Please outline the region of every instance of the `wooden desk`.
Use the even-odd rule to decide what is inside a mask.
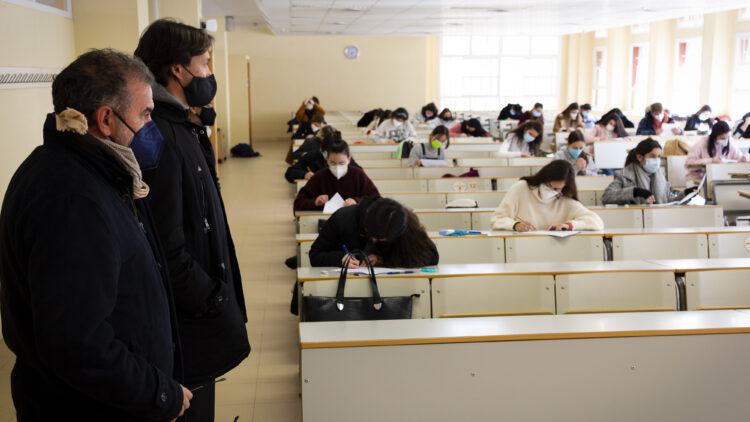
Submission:
[[[750,368],[744,363],[750,343],[750,314],[737,311],[712,311],[586,315],[312,323],[300,324],[301,370],[304,421],[351,421],[354,414],[362,422],[381,422],[385,420],[420,420],[440,422],[506,420],[566,420],[607,421],[656,420],[662,421],[707,420],[744,420],[750,411],[745,388],[750,377]],[[336,406],[331,406],[331,397],[336,397]]]

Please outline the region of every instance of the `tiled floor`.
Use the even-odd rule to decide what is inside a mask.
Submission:
[[[238,422],[276,422],[301,421],[301,403],[299,395],[299,354],[296,318],[288,312],[295,273],[284,266],[283,260],[295,254],[294,219],[292,212],[293,187],[284,180],[283,175],[286,166],[283,161],[288,146],[286,142],[256,143],[256,148],[264,156],[250,159],[231,158],[219,166],[220,180],[243,277],[243,282],[248,310],[248,331],[252,348],[250,356],[237,368],[226,375],[227,381],[217,384],[216,422],[231,422],[239,415]],[[0,349],[0,422],[15,420],[10,391],[9,378],[14,358],[2,342]]]

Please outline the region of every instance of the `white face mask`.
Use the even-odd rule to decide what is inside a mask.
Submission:
[[[611,124],[607,124],[609,125],[606,125],[606,130],[610,132],[613,132],[615,128],[615,126]]]
[[[402,126],[404,122],[399,120],[393,119],[393,123],[396,128],[397,126],[397,128]]]
[[[549,200],[554,198],[558,196],[560,192],[558,192],[553,189],[552,189],[545,184],[541,184],[539,187],[539,191],[540,197],[543,200]]]
[[[701,113],[699,116],[700,121],[705,121],[709,119],[710,115],[709,113]]]
[[[334,176],[338,179],[340,179],[344,176],[345,176],[348,170],[348,164],[331,164],[333,165],[329,165],[329,169]]]
[[[570,113],[571,120],[572,119],[576,119],[578,115],[578,113],[577,112],[574,112]]]
[[[313,133],[317,133],[321,128],[320,126],[313,125],[312,128]]]
[[[715,144],[719,147],[724,148],[728,144],[729,140],[728,138],[724,139],[716,139]]]
[[[659,114],[653,117],[656,119],[656,120],[660,122],[663,121],[664,117],[664,114],[662,113],[660,114]]]
[[[307,110],[312,110],[314,106],[312,105],[314,104],[307,104],[306,107]]]

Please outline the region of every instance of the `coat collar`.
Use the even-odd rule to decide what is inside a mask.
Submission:
[[[189,120],[189,111],[188,107],[167,91],[165,87],[155,82],[152,86],[152,90],[153,100],[155,104],[155,108],[154,113],[166,119],[174,122],[183,123]]]

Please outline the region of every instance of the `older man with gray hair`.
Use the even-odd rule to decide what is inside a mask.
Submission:
[[[112,421],[174,420],[188,408],[192,394],[177,381],[181,378],[180,351],[165,260],[146,201],[149,188],[143,181],[133,150],[147,151],[147,156],[158,156],[163,139],[151,121],[153,76],[139,59],[111,50],[94,50],[80,56],[57,76],[52,87],[54,114],[48,114],[43,131],[44,141],[19,167],[9,185],[0,216],[0,306],[4,339],[17,358],[10,379],[18,422],[49,420]]]

